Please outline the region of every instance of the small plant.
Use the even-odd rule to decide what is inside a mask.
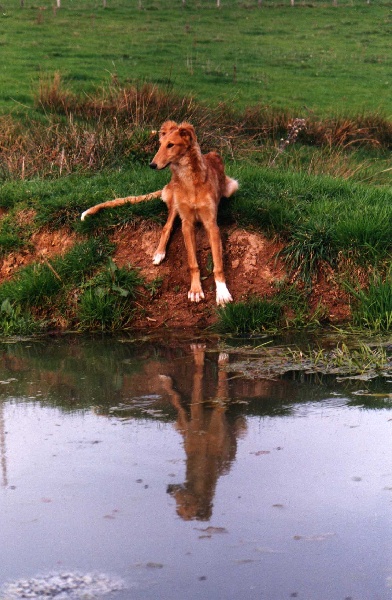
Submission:
[[[356,325],[378,331],[392,331],[392,270],[390,270],[384,280],[380,274],[375,274],[373,278],[366,289],[362,289],[357,286],[356,288],[346,283],[346,286],[355,298],[353,309],[353,320]]]
[[[0,306],[0,335],[8,336],[13,335],[28,335],[36,333],[42,328],[43,324],[35,320],[29,312],[23,311],[20,305],[16,304],[12,304],[8,298],[3,300]]]
[[[136,295],[138,286],[144,282],[137,271],[117,267],[113,260],[109,259],[108,267],[85,284],[85,291],[81,297],[79,303],[78,315],[81,330],[90,330],[112,331],[129,327],[134,317],[134,310],[132,302]]]
[[[59,294],[67,284],[79,283],[85,275],[92,272],[106,257],[111,246],[102,238],[92,238],[84,242],[77,244],[65,255],[54,259],[50,262],[47,260],[42,263],[34,263],[21,270],[14,279],[4,282],[0,287],[0,302],[8,298],[12,304],[16,303],[24,307],[41,305]]]
[[[300,227],[292,232],[289,243],[280,251],[279,256],[282,256],[289,268],[290,274],[301,280],[311,289],[313,277],[317,274],[320,263],[325,262],[332,266],[336,265],[337,256],[337,252],[332,241],[331,233],[328,229],[314,226],[312,229],[307,227]]]
[[[302,131],[306,129],[306,120],[301,118],[296,118],[288,123],[287,130],[287,134],[286,138],[281,138],[279,144],[277,153],[273,160],[270,162],[270,166],[274,165],[278,156],[285,151],[286,148],[291,144],[295,144],[300,133]]]
[[[367,344],[361,344],[357,347],[350,347],[343,343],[338,343],[335,348],[328,351],[322,348],[310,349],[306,351],[295,349],[287,349],[293,363],[292,368],[300,365],[301,369],[310,373],[315,372],[337,374],[350,376],[364,374],[373,376],[378,373],[390,368],[390,361],[385,350],[382,346],[378,347],[372,347]]]
[[[149,282],[144,284],[144,286],[149,293],[152,299],[153,298],[157,295],[157,294],[161,287],[163,282],[163,277],[156,277],[156,278]]]
[[[254,298],[247,302],[243,302],[231,303],[218,309],[218,315],[219,319],[217,327],[219,331],[227,333],[242,334],[240,335],[255,333],[276,327],[280,320],[282,315],[282,304],[273,300]]]

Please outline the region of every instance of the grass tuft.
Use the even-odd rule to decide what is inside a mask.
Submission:
[[[392,271],[390,270],[384,280],[379,273],[375,273],[373,276],[367,288],[362,289],[358,286],[357,288],[347,285],[348,289],[354,295],[353,318],[354,324],[377,331],[392,331]]]
[[[265,299],[253,298],[250,301],[231,303],[217,309],[218,317],[217,329],[224,333],[230,333],[242,335],[258,333],[276,327],[280,321],[282,316],[282,307],[279,301]]]
[[[319,267],[323,261],[335,267],[337,259],[337,250],[333,243],[331,233],[328,229],[316,226],[309,230],[306,226],[294,230],[287,245],[278,254],[283,258],[288,266],[290,275],[303,281],[309,289],[312,287],[313,278],[317,275]]]
[[[8,299],[11,305],[19,305],[24,308],[33,306],[40,307],[44,304],[49,302],[69,285],[80,283],[82,278],[94,271],[101,262],[107,258],[111,245],[102,238],[92,238],[84,242],[77,244],[65,255],[42,263],[35,263],[26,267],[20,271],[14,279],[4,282],[0,287],[0,303]]]
[[[29,311],[23,309],[19,304],[13,303],[13,305],[8,298],[3,300],[0,306],[0,335],[6,336],[21,335],[27,335],[36,334],[44,328],[45,324],[46,323],[35,320]]]
[[[78,316],[80,330],[89,330],[112,331],[131,327],[135,310],[132,302],[137,294],[137,288],[144,282],[138,271],[132,269],[118,268],[110,258],[108,266],[85,284],[85,290],[79,301]]]

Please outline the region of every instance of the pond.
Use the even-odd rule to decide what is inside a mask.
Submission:
[[[57,337],[1,344],[0,389],[0,540],[2,551],[0,566],[0,599],[38,598],[77,599],[221,599],[386,600],[392,596],[392,441],[392,381],[386,378],[367,381],[291,372],[281,376],[246,377],[229,366],[238,363],[238,349],[223,347],[220,339],[186,339],[168,334],[165,340],[120,337]]]

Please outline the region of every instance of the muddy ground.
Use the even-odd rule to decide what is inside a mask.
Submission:
[[[187,298],[189,279],[185,248],[179,223],[175,228],[170,241],[165,259],[159,267],[152,264],[152,256],[158,243],[161,227],[143,222],[136,226],[125,226],[116,230],[112,236],[116,249],[113,258],[118,266],[130,266],[139,268],[146,282],[151,284],[148,290],[142,289],[137,301],[138,314],[135,326],[142,328],[157,328],[163,325],[172,328],[207,327],[216,321],[215,296],[211,254],[206,235],[200,226],[197,230],[198,259],[200,266],[205,298],[200,304],[190,303]],[[282,243],[267,238],[260,233],[231,226],[221,228],[227,285],[235,301],[245,300],[254,295],[271,297],[276,293],[281,283],[287,280],[287,274],[282,261],[276,257]],[[30,247],[17,252],[12,252],[0,259],[0,283],[14,276],[18,269],[34,261],[50,261],[51,257],[62,254],[71,248],[77,239],[76,234],[63,230],[52,231],[42,230],[32,235]],[[339,287],[334,273],[325,267],[314,285],[310,301],[311,310],[321,310],[324,319],[333,323],[345,321],[350,315],[348,296]]]

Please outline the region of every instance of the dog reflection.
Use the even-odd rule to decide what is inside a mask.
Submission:
[[[203,398],[203,379],[205,346],[192,346],[195,367],[190,409],[189,415],[182,405],[179,393],[173,388],[172,379],[162,374],[161,380],[171,402],[177,411],[178,416],[176,426],[183,436],[186,455],[186,481],[184,485],[179,484],[169,485],[167,491],[176,499],[178,515],[185,520],[207,520],[212,516],[213,499],[218,478],[227,472],[235,457],[237,444],[237,437],[241,430],[242,421],[238,420],[231,424],[227,418],[226,409],[226,401],[228,397],[227,372],[219,367],[216,396],[212,402],[206,403]],[[222,352],[219,356],[218,366],[222,367],[228,360],[228,356]]]

